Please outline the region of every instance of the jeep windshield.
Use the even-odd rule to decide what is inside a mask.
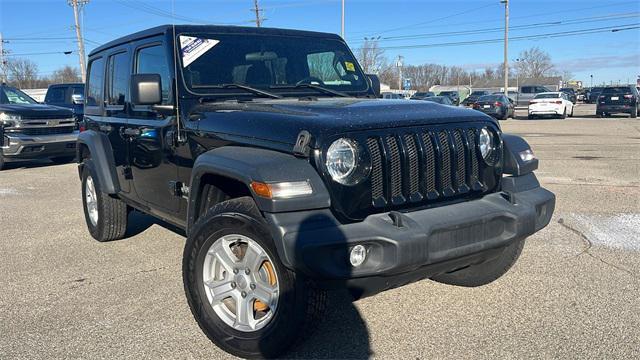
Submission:
[[[365,93],[368,89],[368,83],[352,53],[344,43],[335,39],[309,38],[294,36],[243,34],[188,34],[179,34],[178,39],[181,49],[180,65],[185,85],[190,91],[198,95],[224,95],[230,92],[251,95],[251,91],[238,92],[239,88],[228,84],[235,84],[262,90],[284,96],[308,96],[311,92],[315,96],[344,96],[344,93]]]

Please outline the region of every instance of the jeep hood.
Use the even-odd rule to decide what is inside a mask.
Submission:
[[[496,122],[492,118],[478,111],[443,105],[431,102],[412,100],[392,100],[345,98],[321,98],[313,101],[306,100],[290,99],[243,102],[231,102],[209,103],[197,106],[190,114],[190,118],[199,117],[198,131],[202,134],[216,135],[220,137],[231,136],[237,141],[242,142],[239,138],[248,138],[290,145],[294,144],[300,131],[305,130],[309,131],[313,138],[312,147],[317,148],[323,139],[354,132],[378,129],[473,121]]]

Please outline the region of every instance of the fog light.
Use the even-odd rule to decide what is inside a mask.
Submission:
[[[526,149],[528,150],[521,151],[519,154],[520,157],[523,162],[526,162],[531,161],[536,158],[532,150],[530,149]]]
[[[356,245],[351,249],[350,256],[350,262],[353,267],[357,267],[363,264],[366,258],[366,248],[362,245]]]

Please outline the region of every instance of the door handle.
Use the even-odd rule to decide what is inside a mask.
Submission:
[[[136,128],[126,128],[123,130],[123,134],[129,136],[140,136],[141,132],[140,129]]]

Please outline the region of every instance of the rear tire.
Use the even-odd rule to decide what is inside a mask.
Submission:
[[[326,303],[326,293],[317,289],[300,275],[286,268],[281,262],[268,228],[253,199],[248,196],[222,202],[209,209],[206,214],[199,218],[189,233],[185,246],[183,258],[183,277],[185,293],[194,318],[202,330],[213,343],[229,353],[243,358],[272,357],[278,356],[314,330],[319,323]],[[244,273],[237,268],[244,269],[245,255],[250,247],[262,249],[275,274],[277,293],[275,309],[268,320],[260,325],[246,327],[244,323],[260,324],[255,299],[257,292],[247,289],[246,282],[261,282],[256,277],[255,266],[247,266],[254,269]],[[214,276],[218,271],[209,272],[213,260],[206,260],[210,257],[217,258],[226,245],[231,254],[217,265],[229,262],[230,271],[222,270],[222,275]],[[237,309],[246,303],[242,299],[249,299],[250,316],[243,320]],[[242,256],[236,255],[234,244],[242,244],[243,240],[248,242]],[[216,294],[213,289],[221,289],[218,284],[233,281],[229,287]],[[205,276],[210,276],[208,288],[205,284]],[[266,307],[269,315],[271,307]],[[223,245],[216,246],[221,240]]]
[[[630,116],[632,118],[637,118],[638,114],[638,109],[636,108],[634,108],[631,113]]]
[[[572,106],[570,114],[567,116],[572,117],[574,116],[574,110],[575,106]]]
[[[566,105],[561,116],[560,115],[560,119],[565,119],[567,116],[567,112]]]
[[[82,174],[82,195],[85,218],[88,229],[92,237],[99,242],[105,242],[124,238],[127,229],[128,215],[128,208],[125,203],[104,193],[100,189],[100,183],[91,165],[85,163]]]
[[[6,163],[5,162],[3,154],[2,156],[2,151],[0,148],[0,171],[2,171],[3,170]]]
[[[529,121],[530,120],[536,119],[535,118],[535,116],[530,114],[528,116]]]
[[[467,287],[475,287],[488,284],[496,280],[506,273],[515,263],[519,257],[523,249],[525,240],[517,240],[508,246],[504,248],[503,252],[496,258],[480,264],[467,267],[460,270],[442,274],[432,277],[432,280],[446,284]]]

